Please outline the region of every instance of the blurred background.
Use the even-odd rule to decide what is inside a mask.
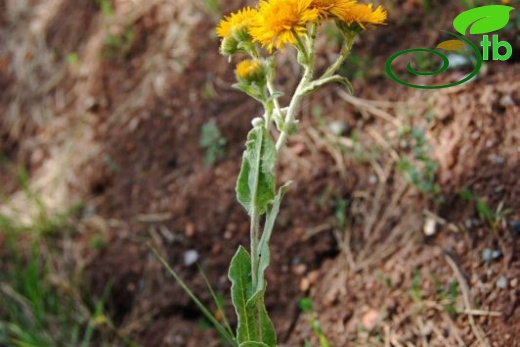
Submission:
[[[218,317],[223,316],[212,303],[199,267],[207,276],[233,322],[234,312],[229,304],[227,267],[238,245],[248,245],[249,218],[235,199],[234,187],[247,132],[261,111],[259,105],[233,88],[235,63],[218,54],[219,42],[214,29],[220,17],[256,1],[190,0],[0,0],[0,347],[15,346],[224,346],[216,333],[151,251],[155,247]],[[361,34],[341,71],[355,86],[351,96],[340,86],[329,86],[303,101],[299,131],[282,151],[277,170],[279,182],[295,180],[282,206],[273,241],[271,266],[267,273],[267,307],[278,331],[280,346],[319,346],[321,333],[335,346],[520,346],[520,182],[520,57],[518,1],[375,0],[389,11],[388,25]],[[410,48],[431,48],[450,37],[441,30],[453,31],[452,20],[464,10],[487,4],[507,4],[515,7],[508,25],[496,34],[513,46],[513,56],[507,61],[487,61],[474,81],[448,89],[428,91],[401,86],[387,77],[384,64],[393,53]],[[319,29],[317,69],[325,69],[337,55],[343,41],[332,23]],[[449,53],[455,67],[431,80],[407,76],[417,83],[442,84],[462,78],[473,67],[473,57],[464,50]],[[275,84],[289,96],[299,79],[299,69],[292,49],[278,53],[279,76]],[[426,55],[411,55],[412,65],[422,70],[435,69],[440,62]],[[395,61],[395,71],[405,71],[406,59]]]

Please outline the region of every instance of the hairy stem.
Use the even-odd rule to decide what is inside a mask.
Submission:
[[[250,231],[251,262],[252,282],[253,288],[256,288],[258,281],[258,263],[259,261],[258,256],[259,234],[259,226],[260,216],[255,208],[252,212],[251,216]]]
[[[289,135],[288,128],[293,126],[296,115],[303,97],[303,91],[313,78],[315,61],[314,45],[317,32],[317,25],[312,25],[310,29],[310,34],[305,45],[296,34],[297,42],[297,46],[301,47],[300,51],[307,56],[307,63],[304,67],[304,73],[301,80],[296,89],[289,105],[283,124],[284,126],[276,143],[276,148],[277,152],[283,147]]]
[[[302,92],[310,81],[313,75],[314,55],[315,54],[311,53],[310,60],[310,64],[307,66],[305,68],[304,74],[301,80],[296,89],[285,116],[284,124],[284,128],[280,134],[276,144],[276,150],[279,151],[283,147],[288,136],[288,127],[291,127],[293,124],[303,96]]]
[[[283,112],[282,112],[278,98],[273,98],[273,102],[275,109],[277,115],[275,116],[276,124],[278,125],[283,118]],[[267,83],[267,87],[271,97],[276,91],[273,84],[272,80],[268,79]],[[271,122],[267,122],[268,124],[266,124],[266,128],[269,129],[270,124],[269,124]]]
[[[326,78],[331,76],[338,70],[341,65],[350,54],[356,35],[356,33],[348,33],[345,39],[345,42],[336,61],[332,64],[320,78],[321,79]]]

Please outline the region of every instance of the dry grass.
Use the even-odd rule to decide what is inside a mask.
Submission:
[[[28,189],[40,199],[50,214],[63,210],[87,198],[91,185],[96,181],[103,166],[103,143],[98,142],[99,116],[90,110],[97,105],[104,106],[106,95],[100,94],[100,84],[106,62],[103,56],[104,41],[107,36],[132,26],[159,8],[157,21],[161,29],[152,39],[153,52],[142,52],[148,57],[133,79],[137,82],[135,88],[117,104],[109,118],[111,124],[128,125],[136,113],[144,108],[152,96],[165,96],[173,86],[175,76],[181,74],[193,57],[192,48],[187,43],[193,29],[202,18],[190,1],[115,1],[113,16],[108,16],[98,12],[90,30],[87,40],[78,45],[79,66],[71,66],[65,57],[57,57],[55,49],[47,44],[46,39],[50,27],[64,14],[59,12],[68,5],[67,0],[53,0],[35,3],[27,1],[7,1],[7,26],[0,28],[0,37],[6,38],[0,48],[0,57],[9,57],[8,74],[14,79],[4,96],[7,100],[5,116],[0,119],[0,126],[7,130],[9,136],[21,145],[19,158],[27,158],[31,168],[31,178]],[[6,203],[0,206],[0,213],[13,217],[20,217],[23,224],[30,225],[38,215],[38,209],[22,190],[5,199]],[[72,11],[67,16],[81,15]],[[68,87],[72,82],[73,88]]]

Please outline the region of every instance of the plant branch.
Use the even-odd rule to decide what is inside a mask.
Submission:
[[[312,26],[307,46],[308,50],[307,63],[304,67],[304,73],[301,80],[296,89],[289,105],[283,124],[283,128],[277,141],[276,146],[277,153],[284,145],[289,135],[289,128],[293,126],[294,124],[296,114],[304,94],[304,91],[312,79],[314,72],[315,56],[314,49],[314,45],[316,34],[316,26]]]
[[[341,50],[337,59],[326,71],[319,79],[323,79],[331,76],[338,70],[341,65],[350,54],[356,35],[356,33],[350,33],[345,36],[345,42]]]

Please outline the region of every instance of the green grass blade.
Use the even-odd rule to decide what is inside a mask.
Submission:
[[[228,332],[218,321],[191,290],[175,271],[171,268],[164,258],[159,254],[157,250],[152,247],[151,248],[155,255],[165,267],[168,271],[175,279],[186,293],[206,317],[214,326],[217,330],[226,340],[229,343],[234,347],[239,347],[234,336],[229,334]]]
[[[199,270],[212,297],[218,310],[221,312],[225,327],[231,336],[234,336],[234,334],[228,320],[223,306],[221,302],[217,296],[216,295],[207,277],[200,266],[198,266]]]

